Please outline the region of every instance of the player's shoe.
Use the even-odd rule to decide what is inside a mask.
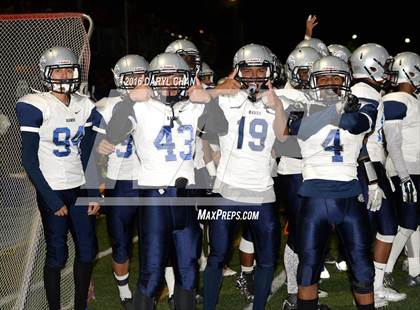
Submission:
[[[196,296],[196,304],[199,305],[203,304],[203,296],[199,293],[197,293]]]
[[[175,304],[174,297],[173,295],[169,297],[168,300],[168,306],[170,310],[175,310]]]
[[[297,304],[297,294],[288,294],[286,299],[285,299],[283,303],[282,310],[296,310],[298,309]]]
[[[420,274],[418,275],[414,277],[413,277],[409,275],[408,276],[407,280],[407,284],[409,287],[413,287],[420,286]]]
[[[385,272],[384,275],[383,286],[389,288],[393,288],[394,284],[394,279],[392,275],[392,273],[389,273]]]
[[[241,272],[237,278],[235,287],[236,286],[240,291],[241,295],[245,298],[247,302],[252,302],[254,297],[253,295],[254,271],[250,272]]]
[[[375,309],[384,307],[388,306],[389,303],[388,302],[385,298],[382,298],[375,293],[374,296],[374,305]]]
[[[320,278],[323,279],[328,279],[330,278],[330,274],[326,267],[324,266],[322,271],[320,275]]]
[[[383,298],[381,298],[375,294],[374,295],[374,305],[375,309],[384,307],[388,306],[389,303]],[[356,302],[353,298],[353,305],[357,306],[356,305]]]
[[[324,298],[328,297],[328,292],[324,290],[320,289],[318,289],[318,298]]]
[[[346,261],[343,260],[343,261],[338,262],[338,261],[335,263],[336,267],[339,272],[343,272],[348,270],[348,267]]]
[[[207,263],[207,257],[205,256],[201,256],[199,259],[199,271],[202,272],[205,270]]]
[[[121,304],[123,309],[128,310],[134,310],[134,306],[133,299],[131,298],[126,298],[122,300],[121,299]]]
[[[325,264],[334,264],[336,263],[336,259],[329,254],[328,253],[325,259]]]
[[[223,270],[223,275],[224,277],[236,275],[238,273],[227,266],[225,266]]]
[[[387,288],[383,287],[375,291],[375,299],[377,295],[380,299],[384,299],[389,302],[396,302],[401,301],[407,298],[407,296],[405,293],[401,293],[391,288]]]

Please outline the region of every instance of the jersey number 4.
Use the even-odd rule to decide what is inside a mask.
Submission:
[[[334,152],[334,154],[332,157],[332,162],[343,162],[343,157],[341,154],[342,150],[343,152],[343,147],[340,143],[340,130],[338,129],[332,129],[322,144],[324,150],[330,152]]]
[[[174,151],[175,147],[175,143],[173,142],[172,133],[172,128],[169,126],[163,126],[154,141],[155,147],[159,150],[165,150],[168,152],[165,156],[165,161],[176,161],[177,157]],[[184,145],[188,147],[188,152],[180,151],[179,155],[182,160],[191,160],[193,155],[192,144],[194,140],[194,131],[192,125],[183,125],[178,128],[177,133],[181,134],[185,132],[188,134],[188,139],[184,140]]]
[[[252,141],[248,142],[249,148],[253,151],[257,151],[261,152],[265,146],[265,142],[267,135],[268,126],[267,122],[263,119],[253,119],[250,123],[249,129],[249,133],[253,139],[259,139],[258,145]],[[242,149],[244,137],[245,117],[244,115],[238,122],[239,127],[238,136],[237,149]]]
[[[70,145],[77,146],[78,150],[78,154],[80,154],[80,147],[79,147],[81,139],[84,135],[84,126],[79,126],[79,127],[75,135],[71,139],[71,130],[67,127],[56,128],[53,132],[53,141],[56,146],[63,147],[63,150],[57,149],[53,150],[54,155],[58,157],[64,157],[69,156],[71,152]]]

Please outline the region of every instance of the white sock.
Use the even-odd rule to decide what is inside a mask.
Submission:
[[[388,259],[387,265],[385,269],[385,272],[390,273],[392,273],[395,264],[408,239],[414,231],[406,228],[399,227],[398,232],[394,239],[390,255]]]
[[[418,228],[410,237],[408,241],[407,242],[407,252],[408,256],[409,274],[410,276],[414,277],[420,274],[420,232]]]
[[[381,263],[374,261],[375,272],[374,283],[374,291],[375,291],[382,287],[383,285],[384,274],[386,265],[385,263]]]
[[[298,255],[286,244],[284,252],[284,262],[287,280],[287,290],[288,294],[297,294],[298,292],[297,277],[297,271],[299,262]]]
[[[121,301],[122,300],[130,298],[132,298],[132,294],[129,288],[128,282],[129,274],[130,273],[125,274],[127,275],[119,276],[114,273],[114,277],[115,277],[117,281],[123,281],[127,283],[123,285],[120,285],[117,282],[117,284],[119,291]]]
[[[175,279],[173,268],[174,267],[166,267],[165,270],[165,280],[167,284],[168,290],[168,294],[170,298],[174,293]]]
[[[254,269],[254,267],[252,266],[250,267],[241,265],[241,271],[247,273],[249,273],[253,271]]]

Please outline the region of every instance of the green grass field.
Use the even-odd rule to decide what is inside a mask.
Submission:
[[[118,293],[111,270],[111,254],[98,260],[95,267],[93,279],[95,284],[96,298],[89,306],[89,310],[117,309],[121,309]],[[328,291],[329,295],[327,298],[321,299],[321,302],[328,305],[331,309],[338,309],[342,310],[355,309],[352,303],[352,297],[350,291],[350,284],[346,273],[338,272],[334,265],[326,265],[331,274],[331,278],[325,281],[321,284],[321,288]],[[401,272],[401,259],[395,268],[394,273],[397,288],[401,291],[407,293],[408,297],[405,301],[397,303],[392,303],[385,309],[405,310],[420,309],[420,288],[408,288],[406,285],[406,273]],[[218,309],[229,310],[243,309],[247,304],[239,293],[235,286],[235,276],[233,277],[224,277],[221,293],[219,300]],[[110,245],[106,231],[106,221],[104,217],[98,219],[98,235],[100,247],[100,251],[108,249]],[[270,299],[267,305],[266,309],[279,310],[286,295],[286,287],[284,284]],[[132,263],[130,274],[130,287],[135,290],[136,283],[138,276],[138,244],[134,244]],[[234,248],[232,259],[229,265],[233,269],[239,272],[240,268],[237,249]],[[157,306],[159,310],[170,309],[167,305],[167,298],[163,297]],[[276,273],[277,276],[283,269],[282,260],[284,246],[282,246],[279,263]],[[335,248],[333,243],[332,254],[335,255]],[[282,243],[284,245],[285,238],[283,238]],[[203,309],[200,305],[197,309]]]

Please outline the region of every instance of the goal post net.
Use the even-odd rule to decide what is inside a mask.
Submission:
[[[49,13],[45,14],[28,14],[0,15],[0,77],[0,239],[0,309],[6,310],[31,309],[48,309],[43,284],[43,268],[45,256],[45,243],[40,215],[37,208],[35,191],[24,171],[21,160],[21,145],[19,129],[15,111],[15,106],[18,99],[26,94],[43,90],[38,63],[41,55],[46,49],[55,46],[69,47],[78,56],[82,71],[82,82],[87,85],[90,57],[89,37],[92,30],[92,22],[89,16],[79,13]],[[73,277],[74,245],[69,235],[69,257],[66,266],[62,271],[61,284],[61,299],[62,309],[73,309]]]

